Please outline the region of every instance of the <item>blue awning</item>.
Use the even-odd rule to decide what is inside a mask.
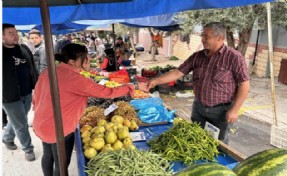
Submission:
[[[108,29],[109,27],[109,25],[108,24],[90,25],[80,24],[69,22],[71,23],[57,24],[51,24],[51,28],[52,34],[57,35],[61,34],[65,34],[82,31],[88,29],[86,28],[101,29]],[[19,31],[24,32],[28,32],[32,29],[38,29],[42,34],[43,32],[43,30],[42,25],[16,25],[16,29]]]
[[[220,8],[225,8],[237,6],[241,6],[253,4],[256,4],[275,1],[273,0],[216,0],[218,1],[212,0],[133,0],[133,1],[117,3],[103,3],[85,4],[66,6],[53,6],[49,7],[50,11],[50,16],[51,24],[60,24],[73,21],[82,20],[95,20],[118,19],[124,19],[139,18],[143,17],[160,15],[165,14],[170,14],[182,11],[199,9]],[[40,8],[38,7],[23,7],[19,8],[7,7],[3,6],[3,23],[10,23],[19,25],[38,24],[42,23],[41,19]]]
[[[169,14],[154,16],[145,17],[141,18],[124,19],[106,20],[87,20],[73,21],[78,24],[89,25],[99,25],[108,24],[119,23],[132,27],[144,28],[145,27],[152,27],[159,30],[169,31],[179,29],[179,21],[175,20],[175,18],[174,18],[177,13],[173,13],[175,14]]]
[[[70,22],[61,24],[51,24],[51,26],[52,34],[56,35],[60,34],[64,34],[81,31],[83,30],[87,30],[87,28],[100,29],[108,29],[110,24],[116,23],[120,23],[131,27],[136,27],[141,28],[148,27],[152,27],[159,30],[167,31],[171,31],[179,29],[179,27],[178,23],[174,18],[175,14],[165,14],[167,15],[162,15],[146,17],[142,18],[124,19],[110,20],[85,20],[75,21],[74,23]],[[42,25],[16,25],[16,28],[20,31],[25,32],[29,32],[32,28],[37,29],[41,32],[43,33]]]

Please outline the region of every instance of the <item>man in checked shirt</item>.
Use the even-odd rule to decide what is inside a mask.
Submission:
[[[192,71],[193,71],[193,86],[195,98],[192,111],[191,120],[194,122],[199,122],[203,129],[206,121],[220,129],[219,137],[224,143],[228,144],[228,133],[233,122],[235,122],[238,118],[238,112],[248,94],[249,88],[249,76],[245,60],[241,53],[232,48],[225,45],[224,42],[226,35],[226,29],[224,25],[218,22],[213,22],[204,26],[201,36],[204,49],[194,53],[182,64],[178,68],[150,81],[149,84],[149,88],[152,88],[160,84],[164,84],[176,80]]]

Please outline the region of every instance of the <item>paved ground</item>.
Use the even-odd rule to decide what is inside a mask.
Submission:
[[[270,80],[265,78],[251,77],[251,88],[248,99],[244,104],[239,121],[234,124],[230,138],[230,146],[236,149],[244,155],[248,156],[265,149],[271,148],[273,147],[269,144],[270,138],[270,127],[273,121],[273,118],[271,106]],[[36,161],[30,162],[25,161],[24,157],[24,153],[20,148],[12,152],[7,150],[2,144],[2,168],[3,166],[2,175],[5,176],[42,176],[41,167],[42,146],[39,139],[34,134],[31,127],[30,130],[32,137],[33,143],[35,147]],[[176,110],[179,115],[185,118],[189,118],[193,98],[180,98],[173,96],[162,95],[162,97],[169,106]],[[287,124],[287,114],[283,111],[287,106],[287,85],[281,84],[276,82],[276,91],[277,113],[281,125]],[[157,63],[146,61],[151,58],[146,54],[141,54],[137,59],[137,64],[139,68],[148,67],[156,65],[164,66],[168,64],[177,66],[183,61],[168,61],[166,57],[157,56]],[[69,168],[69,172],[71,176],[78,176],[76,156],[74,151],[70,167]],[[29,117],[29,121],[31,122],[33,118],[33,112],[30,112]],[[19,146],[18,139],[14,142]]]

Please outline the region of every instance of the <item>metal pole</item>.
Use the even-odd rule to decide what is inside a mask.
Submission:
[[[172,54],[172,35],[169,36],[168,47],[168,57],[170,58]]]
[[[273,47],[272,30],[271,12],[271,7],[270,3],[267,3],[267,11],[268,29],[268,41],[269,47],[268,45],[269,50],[269,54],[270,70],[271,89],[272,101],[272,107],[274,118],[274,122],[277,127],[278,125],[278,123],[276,109],[276,104],[275,97],[276,99],[275,88],[274,80],[273,63]]]
[[[117,72],[119,67],[118,66],[118,60],[116,51],[115,40],[116,40],[115,31],[114,22],[112,25],[113,40],[113,48],[115,56],[115,67],[116,67],[115,69]]]
[[[63,176],[69,175],[67,174],[66,165],[66,158],[65,143],[62,122],[62,117],[60,105],[59,93],[57,77],[55,65],[55,61],[53,47],[52,37],[51,33],[50,20],[49,9],[46,0],[40,0],[41,13],[43,30],[44,30],[45,44],[45,50],[47,58],[48,72],[50,85],[50,89],[53,109],[54,120],[56,132],[58,157],[60,166],[59,165],[60,171],[60,175]]]

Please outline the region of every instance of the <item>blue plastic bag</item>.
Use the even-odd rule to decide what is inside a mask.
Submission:
[[[150,107],[159,106],[163,106],[163,100],[160,98],[147,98],[143,99],[139,99],[133,100],[130,102],[131,106],[133,106],[135,110],[139,110],[144,109]]]
[[[138,110],[138,117],[145,123],[168,122],[173,122],[173,120],[175,116],[175,110],[171,111],[169,111],[164,107],[162,99],[158,98],[146,98],[148,99],[143,99],[133,100],[129,103],[136,109],[134,110]]]

